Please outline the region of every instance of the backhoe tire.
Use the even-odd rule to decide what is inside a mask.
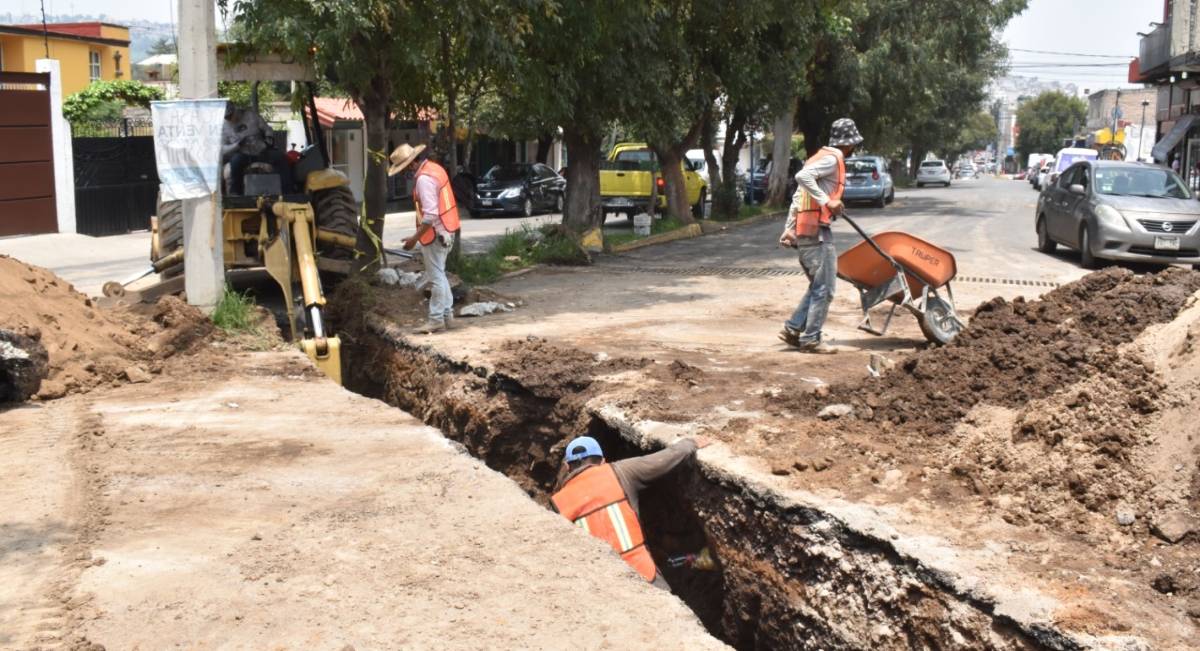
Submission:
[[[183,219],[181,202],[177,200],[171,201],[163,201],[160,196],[157,203],[158,251],[152,251],[152,262],[168,255],[178,248],[183,247]]]
[[[359,230],[359,213],[358,204],[349,187],[341,186],[315,192],[313,196],[313,208],[318,229],[335,232],[357,238]],[[325,257],[344,260],[353,258],[354,250],[318,240],[316,246],[318,255]]]

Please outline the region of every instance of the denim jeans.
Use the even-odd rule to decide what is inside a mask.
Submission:
[[[452,316],[453,298],[450,285],[446,275],[446,262],[451,248],[443,244],[439,236],[430,245],[421,245],[421,251],[424,268],[424,276],[421,284],[430,283],[431,292],[428,317],[430,321],[441,322]]]
[[[785,324],[787,328],[798,333],[800,342],[806,344],[820,342],[822,329],[833,297],[837,275],[837,261],[836,250],[832,242],[802,241],[798,248],[799,261],[809,281],[809,286],[807,290],[792,316]]]

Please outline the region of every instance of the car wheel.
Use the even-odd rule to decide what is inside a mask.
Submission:
[[[1036,225],[1038,251],[1049,254],[1054,252],[1057,247],[1057,243],[1049,237],[1045,216],[1039,216]]]
[[[692,208],[693,215],[698,219],[704,218],[704,205],[706,201],[706,188],[702,187],[699,194],[698,201]]]
[[[945,184],[945,188],[946,186],[947,188],[951,186],[951,182],[947,181]]]
[[[920,182],[918,182],[917,185],[918,188],[923,188],[925,184]]]
[[[527,217],[531,217],[533,214],[533,204],[531,198],[525,195],[522,206],[522,216]]]
[[[894,188],[892,188],[889,193],[886,202],[890,204],[890,203],[894,202],[895,198],[895,193]]]
[[[564,196],[561,194],[557,194],[555,202],[555,212],[561,214],[564,210]]]
[[[886,194],[881,192],[880,196],[873,203],[874,207],[879,208],[885,208],[887,201]]]
[[[1081,229],[1080,236],[1080,246],[1079,246],[1081,266],[1086,269],[1095,269],[1098,263],[1091,249],[1091,237],[1088,229],[1085,224]]]

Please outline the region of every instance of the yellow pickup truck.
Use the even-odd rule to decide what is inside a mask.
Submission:
[[[612,150],[600,169],[600,191],[604,213],[623,213],[630,216],[644,209],[650,197],[652,183],[659,183],[658,207],[665,208],[666,204],[661,176],[657,171],[657,160],[652,150],[645,143],[618,143]],[[688,201],[692,206],[694,215],[701,218],[708,192],[704,180],[691,166],[686,156],[682,162],[687,192]]]

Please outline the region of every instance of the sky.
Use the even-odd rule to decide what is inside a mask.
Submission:
[[[1162,20],[1162,0],[1030,0],[1028,9],[1011,21],[1003,34],[1003,39],[1011,50],[1012,74],[1075,83],[1082,88],[1094,89],[1127,85],[1127,61],[1138,54],[1139,32],[1149,31],[1149,22]],[[139,18],[165,23],[171,21],[178,0],[45,0],[47,14],[104,13],[117,20]],[[0,13],[38,13],[40,0],[0,0]],[[1111,56],[1107,58],[1068,56],[1023,52],[1017,50],[1037,50]],[[1063,67],[1063,64],[1084,64],[1094,64],[1088,67]]]
[[[1162,21],[1163,0],[1030,0],[1028,8],[1009,23],[1001,38],[1009,46],[1011,63],[1010,74],[1078,84],[1080,90],[1128,86],[1128,60],[1138,56],[1140,38],[1136,32],[1148,32],[1152,29],[1148,23]],[[1036,50],[1110,56],[1114,58],[1051,55],[1017,50]],[[1063,64],[1093,64],[1087,67],[1063,67]]]

